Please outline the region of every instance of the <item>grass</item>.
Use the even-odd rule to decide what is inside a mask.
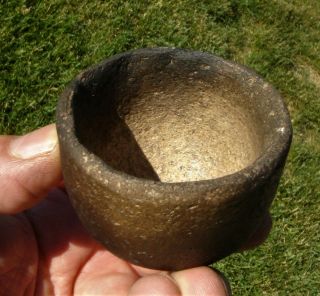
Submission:
[[[316,0],[241,0],[201,1],[189,0],[127,1],[111,0],[107,1],[17,0],[0,0],[0,134],[24,133],[54,121],[55,106],[61,90],[80,70],[111,55],[131,49],[152,46],[173,46],[208,51],[251,67],[276,86],[283,96],[291,113],[294,130],[294,139],[286,168],[272,210],[274,225],[271,235],[265,244],[253,251],[232,255],[215,265],[229,277],[235,295],[319,295],[320,279],[320,124],[320,2]]]

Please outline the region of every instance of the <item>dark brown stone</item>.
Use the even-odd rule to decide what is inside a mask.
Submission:
[[[244,67],[206,53],[166,48],[137,50],[117,55],[82,73],[70,84],[62,95],[57,110],[57,126],[61,150],[63,173],[67,190],[80,219],[89,232],[109,250],[118,256],[135,264],[155,269],[176,270],[211,263],[236,251],[254,232],[268,210],[274,196],[290,145],[292,132],[288,112],[278,92],[254,72]]]

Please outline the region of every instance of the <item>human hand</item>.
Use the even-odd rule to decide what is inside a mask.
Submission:
[[[228,287],[221,275],[208,267],[199,267],[176,272],[168,272],[148,269],[136,266],[118,258],[113,255],[97,242],[93,240],[80,223],[70,203],[62,184],[58,144],[54,125],[50,125],[27,135],[19,137],[11,136],[0,136],[0,246],[0,295],[187,295],[228,295]],[[265,222],[244,248],[253,247],[261,243],[267,235],[271,227],[269,215]]]

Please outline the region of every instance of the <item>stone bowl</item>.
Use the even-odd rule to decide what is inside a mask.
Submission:
[[[212,263],[238,250],[258,228],[273,200],[291,142],[292,130],[288,112],[278,92],[254,72],[247,68],[207,53],[168,48],[155,48],[135,50],[114,56],[80,74],[66,89],[60,99],[57,110],[57,124],[65,185],[76,212],[89,233],[114,254],[137,265],[162,270],[178,270]]]

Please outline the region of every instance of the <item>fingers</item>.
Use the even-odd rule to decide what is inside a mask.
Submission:
[[[228,285],[224,281],[224,280],[218,273],[207,267],[199,267],[181,271],[175,272],[171,274],[172,277],[177,283],[182,295],[216,296],[229,295]]]
[[[90,295],[107,295],[114,296],[112,295],[123,296],[128,296],[128,291],[133,284],[136,280],[136,277],[134,275],[126,273],[114,273],[110,274],[106,273],[107,274],[102,274],[96,277],[92,277],[82,282],[77,284],[74,290],[74,295],[80,296],[81,295],[85,296]],[[140,294],[140,296],[145,295],[151,295],[149,294]]]
[[[50,189],[58,184],[61,180],[61,175],[59,153],[58,143],[55,126],[52,124],[23,136],[0,136],[0,186],[1,190],[0,207],[0,214],[13,214],[24,210],[31,207],[47,194]]]
[[[159,273],[161,274],[155,274],[146,276],[138,279],[132,286],[129,291],[128,295],[131,296],[148,295],[157,296],[163,295],[177,296],[182,294],[177,283],[169,275]]]
[[[228,295],[229,291],[222,277],[218,273],[207,267],[199,267],[180,271],[171,273],[171,274],[166,273],[152,274],[141,278],[136,281],[131,288],[128,295],[172,295],[215,296],[224,296]]]
[[[217,271],[212,270],[207,267],[201,267],[175,272],[171,274],[155,273],[139,267],[135,267],[139,275],[146,275],[135,282],[130,291],[129,295],[145,295],[143,294],[152,295],[231,295],[230,287],[223,276]],[[272,226],[272,220],[270,214],[267,213],[256,231],[248,241],[240,250],[252,249],[263,243],[267,238]]]

